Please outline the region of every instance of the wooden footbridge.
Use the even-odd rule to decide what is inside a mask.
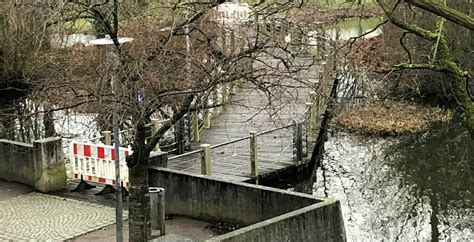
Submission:
[[[190,150],[178,155],[170,155],[167,168],[212,176],[234,181],[255,181],[301,164],[308,161],[308,156],[314,144],[317,127],[331,88],[331,82],[329,78],[323,78],[321,66],[315,66],[306,72],[310,74],[305,79],[305,83],[301,85],[293,85],[290,89],[287,84],[272,90],[270,96],[265,92],[248,83],[239,83],[235,86],[228,86],[224,85],[209,95],[205,102],[209,105],[221,104],[218,108],[196,111],[187,115],[178,130],[188,130],[185,134],[176,139],[178,146],[177,150]],[[180,141],[187,138],[190,142]]]

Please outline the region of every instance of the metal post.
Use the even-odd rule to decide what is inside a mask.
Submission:
[[[113,114],[113,122],[115,153],[115,162],[116,184],[116,221],[117,241],[123,241],[123,214],[122,193],[122,187],[120,173],[120,155],[119,146],[120,148],[119,139],[118,114],[114,107]],[[112,83],[114,79],[112,76]]]
[[[210,176],[211,174],[211,155],[210,144],[202,144],[200,145],[201,149],[201,174]]]
[[[112,138],[111,131],[103,131],[102,134],[104,138],[104,144],[107,145],[112,145]]]
[[[151,228],[154,230],[160,230],[160,234],[161,236],[165,235],[166,231],[165,230],[165,190],[162,188],[154,187],[150,187],[149,189],[150,201],[150,208]]]
[[[257,135],[256,131],[250,131],[250,156],[251,172],[251,176],[257,178],[258,180],[258,163],[257,144]]]
[[[160,127],[160,124],[158,119],[153,119],[151,120],[152,124],[152,135],[155,135],[158,131]],[[159,141],[154,148],[155,151],[161,151],[159,143]]]

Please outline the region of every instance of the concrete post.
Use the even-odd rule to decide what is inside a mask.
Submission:
[[[154,230],[160,230],[160,234],[161,236],[165,235],[166,231],[165,230],[165,190],[162,188],[154,187],[150,187],[149,189],[150,201],[150,212],[151,228]]]
[[[200,141],[199,121],[199,113],[198,111],[194,111],[193,113],[192,124],[192,130],[195,131],[191,133],[193,133],[193,142],[199,143]]]
[[[112,140],[111,131],[103,131],[102,134],[104,138],[104,144],[107,145],[112,145]]]
[[[34,163],[35,185],[36,189],[42,192],[48,192],[67,189],[67,179],[64,156],[62,148],[62,141],[60,137],[51,137],[40,140],[33,141],[33,157]]]
[[[153,119],[151,120],[152,126],[152,135],[156,134],[158,131],[160,127],[160,124],[158,119]],[[154,151],[161,151],[159,144],[159,141],[154,148]]]
[[[211,153],[210,144],[202,144],[200,145],[201,149],[201,174],[211,176]]]
[[[258,178],[258,163],[257,144],[257,136],[255,131],[250,131],[250,156],[251,172],[251,176],[254,177]]]

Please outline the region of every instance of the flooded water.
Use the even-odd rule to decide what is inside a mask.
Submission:
[[[394,241],[399,240],[470,241],[474,240],[474,209],[473,205],[474,183],[473,171],[474,157],[474,142],[458,123],[436,127],[425,133],[394,138],[386,137],[370,137],[340,132],[334,132],[325,144],[325,154],[322,166],[308,180],[294,184],[287,183],[287,188],[321,197],[335,198],[341,202],[347,237],[349,241],[370,241],[375,240]]]

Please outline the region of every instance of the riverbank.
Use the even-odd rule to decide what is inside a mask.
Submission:
[[[424,106],[415,102],[399,101],[379,101],[345,108],[334,120],[335,126],[352,132],[376,135],[399,135],[411,133],[416,133],[426,131],[432,125],[438,123],[445,123],[453,120],[453,111],[438,107]]]

